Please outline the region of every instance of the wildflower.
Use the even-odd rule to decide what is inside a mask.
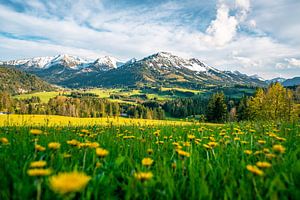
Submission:
[[[244,150],[244,153],[248,155],[251,155],[252,153],[252,151],[250,150]]]
[[[150,155],[153,154],[153,149],[147,149],[147,153]]]
[[[96,148],[96,155],[100,157],[106,157],[109,153],[109,151],[105,149],[101,148]]]
[[[256,163],[256,167],[257,166],[261,168],[267,168],[271,167],[271,164],[267,162],[262,162],[260,161]]]
[[[269,153],[271,151],[267,148],[264,148],[263,151],[265,153]]]
[[[178,155],[179,155],[183,157],[190,157],[190,153],[186,152],[187,151],[180,150],[178,149],[177,151]]]
[[[285,151],[285,147],[283,147],[283,146],[279,144],[280,145],[273,145],[273,150],[276,152],[280,153],[284,153]]]
[[[89,133],[89,130],[85,129],[82,129],[81,132],[87,134]]]
[[[51,174],[52,172],[52,170],[50,169],[43,169],[39,168],[35,168],[33,169],[29,169],[27,172],[28,175],[31,176],[47,176]]]
[[[153,163],[154,162],[153,159],[149,158],[143,158],[142,161],[142,165],[147,166],[151,166]]]
[[[188,137],[188,139],[192,140],[195,139],[195,135],[189,134]]]
[[[263,176],[264,174],[264,172],[256,167],[257,166],[247,165],[246,167],[248,171],[249,171],[256,175]]]
[[[80,142],[74,139],[70,140],[69,141],[68,139],[67,144],[74,146],[77,146]]]
[[[235,137],[234,140],[235,141],[239,141],[241,139],[239,137]]]
[[[261,144],[265,144],[267,142],[264,140],[258,140],[258,143]]]
[[[250,142],[245,141],[241,141],[241,144],[248,144]]]
[[[1,139],[0,137],[0,142],[3,144],[9,144],[9,142],[7,138],[3,137]]]
[[[56,142],[50,142],[48,145],[49,148],[55,150],[59,149],[61,145],[60,143]]]
[[[41,168],[46,166],[48,164],[46,163],[48,162],[44,161],[40,160],[42,161],[35,161],[30,163],[30,168]]]
[[[214,137],[213,138],[212,136],[208,138],[213,142],[215,142],[216,141]]]
[[[50,187],[53,191],[62,195],[74,192],[79,192],[83,190],[91,179],[91,177],[82,172],[78,172],[74,171],[75,172],[58,173],[60,174],[53,176],[49,178]]]
[[[153,176],[152,172],[137,172],[139,173],[134,173],[134,177],[138,180],[143,181],[150,180]]]
[[[91,144],[90,142],[88,146],[91,148],[96,148],[100,146],[99,143],[95,142],[91,142]]]
[[[38,129],[31,129],[30,132],[32,135],[38,135],[42,134],[42,131]]]
[[[184,141],[183,146],[188,147],[189,147],[191,146],[190,142],[185,142]]]
[[[46,148],[38,144],[35,145],[35,150],[38,151],[45,151],[46,149]]]
[[[219,144],[215,142],[209,142],[208,145],[212,148],[217,146]]]
[[[275,158],[277,156],[275,154],[269,153],[264,155],[269,159]]]

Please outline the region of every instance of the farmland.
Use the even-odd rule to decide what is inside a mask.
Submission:
[[[139,125],[131,121],[122,125],[117,123],[111,126],[103,126],[103,124],[81,124],[77,122],[70,125],[58,123],[57,126],[46,124],[38,125],[32,122],[39,119],[31,117],[26,123],[0,127],[0,199],[73,199],[221,199],[299,199],[299,180],[300,176],[299,147],[300,124],[250,123],[216,125],[206,124],[177,122],[177,126],[173,124],[145,123],[141,120]],[[14,115],[16,121],[21,119]]]

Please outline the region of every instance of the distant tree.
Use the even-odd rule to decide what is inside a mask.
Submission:
[[[217,94],[213,94],[209,100],[207,108],[207,117],[208,121],[217,122],[225,122],[227,119],[228,114],[227,110],[227,106],[225,102],[225,97],[223,93],[215,93]]]

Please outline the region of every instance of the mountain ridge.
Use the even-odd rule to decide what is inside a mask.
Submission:
[[[114,57],[108,56],[101,57],[95,60],[89,60],[78,57],[65,54],[51,57],[37,57],[37,58],[17,60],[2,62],[3,65],[12,66],[27,72],[32,73],[51,83],[55,83],[62,86],[69,87],[94,87],[139,86],[143,85],[168,86],[173,87],[178,86],[192,88],[201,88],[211,86],[240,84],[245,85],[264,86],[265,82],[257,78],[246,75],[239,72],[237,73],[229,71],[222,71],[206,64],[198,59],[194,58],[185,59],[167,52],[159,52],[138,60],[132,59],[126,62],[122,62]]]

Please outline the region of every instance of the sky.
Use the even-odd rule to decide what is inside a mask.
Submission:
[[[300,75],[300,13],[300,0],[145,0],[25,0],[0,0],[0,60],[7,60],[64,54],[69,54],[91,59],[106,55],[113,56],[124,61],[128,60],[134,57],[139,59],[163,50],[185,58],[195,57],[209,65],[222,70],[238,71],[251,75],[256,74],[266,79],[277,77],[289,78]]]

